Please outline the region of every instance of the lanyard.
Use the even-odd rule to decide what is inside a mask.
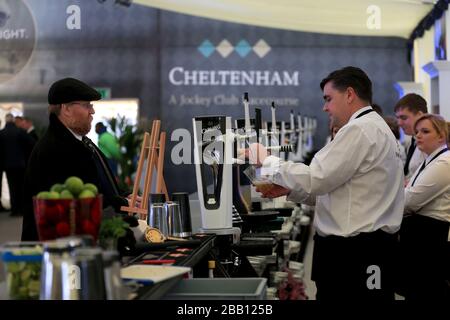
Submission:
[[[412,186],[414,186],[414,184],[417,178],[420,174],[425,168],[427,164],[426,165],[426,160],[425,160],[420,168],[418,173],[415,177],[411,185]],[[445,148],[442,150],[433,157],[428,164],[432,162],[434,160],[440,155],[449,150],[448,148]]]
[[[369,113],[374,111],[373,109],[370,109],[366,110],[358,115],[355,119],[359,118]]]

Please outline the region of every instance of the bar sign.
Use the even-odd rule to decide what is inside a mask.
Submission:
[[[101,87],[97,87],[95,88],[100,94],[102,99],[111,99],[111,88]]]

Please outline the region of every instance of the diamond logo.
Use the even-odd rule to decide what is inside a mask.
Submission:
[[[215,48],[213,44],[208,40],[204,40],[198,48],[197,48],[202,55],[207,58],[215,51]]]
[[[235,49],[236,51],[242,58],[248,55],[248,54],[252,49],[252,48],[249,43],[245,40],[241,40],[236,46]]]
[[[216,49],[223,58],[225,58],[230,54],[231,54],[234,49],[232,45],[228,40],[224,39],[225,40],[222,40],[216,48]]]
[[[253,47],[253,51],[261,58],[263,58],[271,49],[271,47],[262,39],[260,39]]]
[[[272,50],[265,40],[260,39],[252,47],[247,40],[243,39],[238,42],[235,47],[226,39],[224,39],[215,47],[212,42],[206,39],[197,48],[200,53],[206,58],[208,58],[216,51],[224,58],[226,58],[235,50],[241,58],[245,57],[252,51],[260,58],[264,57]]]

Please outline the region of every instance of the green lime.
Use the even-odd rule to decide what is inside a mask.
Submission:
[[[48,199],[50,195],[50,192],[46,191],[42,191],[38,193],[36,197],[39,199]]]
[[[65,189],[61,191],[60,196],[61,199],[73,199],[74,197],[73,195],[69,190]]]
[[[78,198],[82,199],[85,198],[94,198],[95,196],[95,194],[90,190],[86,189],[84,190],[79,194]]]
[[[84,184],[82,180],[80,178],[72,176],[66,179],[65,184],[66,188],[75,196],[79,195],[82,192]]]
[[[98,193],[98,189],[94,184],[90,183],[86,183],[85,185],[84,183],[84,190],[88,190],[92,191],[95,195]]]
[[[60,194],[58,192],[54,192],[52,191],[51,193],[50,191],[47,199],[60,199]]]
[[[61,193],[60,192],[64,189],[64,185],[57,183],[58,184],[54,184],[51,188],[50,191]]]

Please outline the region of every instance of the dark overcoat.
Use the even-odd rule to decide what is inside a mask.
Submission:
[[[38,141],[30,157],[25,177],[24,210],[24,214],[22,236],[22,241],[32,241],[38,239],[37,230],[34,215],[32,197],[42,191],[48,191],[54,183],[63,183],[69,176],[76,176],[82,179],[84,183],[92,183],[98,187],[100,193],[104,193],[100,183],[100,179],[92,152],[84,143],[76,138],[60,121],[55,114],[51,114],[49,126],[42,138]],[[127,201],[118,194],[113,196],[104,196],[103,201],[103,207],[112,206],[118,211],[121,205],[127,205]],[[106,163],[106,157],[98,150]]]

